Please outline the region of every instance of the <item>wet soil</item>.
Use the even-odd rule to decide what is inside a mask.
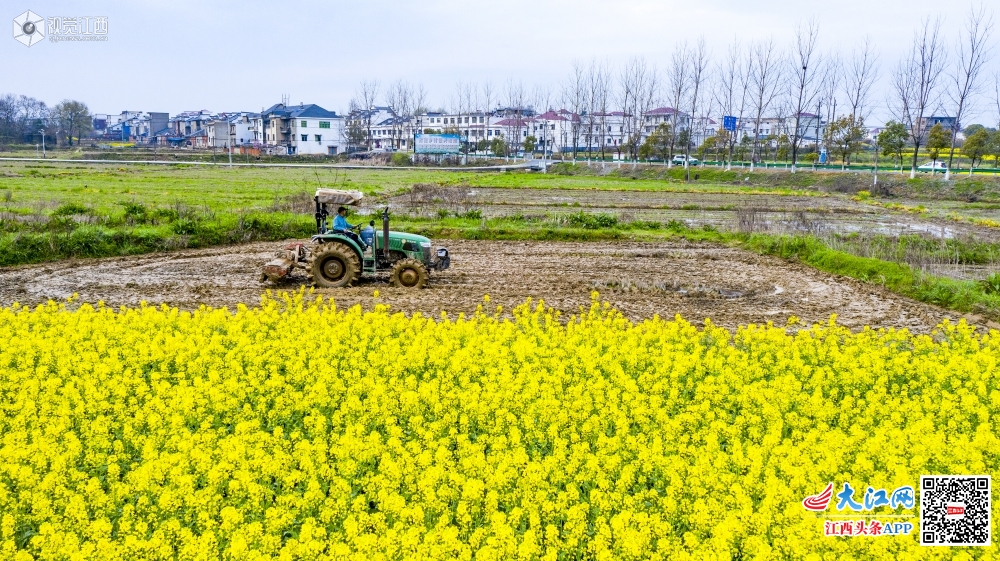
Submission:
[[[488,218],[515,216],[534,218],[553,218],[581,212],[610,214],[624,222],[646,220],[664,223],[676,220],[695,228],[708,225],[724,229],[738,228],[737,209],[753,207],[758,215],[756,229],[776,233],[853,233],[869,232],[894,236],[920,234],[938,238],[974,238],[984,241],[1000,242],[1000,230],[949,219],[945,214],[948,209],[934,203],[928,213],[893,212],[883,207],[853,200],[844,195],[815,196],[671,191],[626,191],[604,190],[459,187],[444,187],[411,191],[391,198],[392,207],[411,215],[434,217],[441,211],[460,213],[475,209]],[[928,202],[893,200],[915,207]],[[981,217],[994,218],[989,209],[980,212]],[[375,212],[379,209],[373,207],[365,211]]]
[[[589,306],[592,290],[635,321],[654,316],[671,318],[678,314],[698,325],[706,318],[725,327],[772,321],[781,325],[793,314],[808,323],[825,322],[834,313],[838,322],[857,330],[864,326],[906,328],[916,332],[928,332],[945,317],[957,319],[957,314],[895,295],[879,287],[827,274],[803,265],[727,247],[682,241],[582,243],[564,242],[447,241],[453,264],[448,271],[432,273],[428,289],[417,291],[392,288],[383,279],[366,281],[350,289],[319,290],[343,307],[359,304],[367,308],[374,305],[373,290],[380,290],[379,301],[405,313],[421,312],[427,315],[473,313],[487,293],[491,296],[490,308],[501,304],[507,311],[531,297],[572,315]],[[76,292],[84,303],[102,301],[111,306],[166,303],[187,310],[203,305],[234,307],[237,303],[256,304],[265,289],[297,290],[305,283],[305,275],[298,271],[292,279],[277,285],[259,283],[260,268],[284,243],[258,243],[245,245],[96,260],[74,260],[0,270],[0,305],[42,303],[49,299],[62,300]]]

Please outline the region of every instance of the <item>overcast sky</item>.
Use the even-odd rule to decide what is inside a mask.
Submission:
[[[812,3],[799,0],[696,0],[683,1],[501,0],[349,1],[222,1],[188,0],[111,2],[105,1],[12,0],[3,2],[3,15],[9,21],[28,9],[43,16],[107,16],[109,23],[107,42],[41,42],[28,48],[9,37],[0,43],[0,91],[30,95],[51,104],[67,98],[85,101],[94,113],[116,113],[122,110],[178,112],[191,109],[258,111],[288,95],[292,103],[315,103],[337,112],[345,111],[359,81],[374,78],[385,84],[398,78],[425,85],[431,107],[446,107],[458,81],[504,83],[512,78],[522,80],[526,87],[547,86],[557,91],[573,61],[605,60],[616,65],[637,54],[664,68],[676,43],[704,37],[715,58],[721,58],[734,38],[744,43],[771,36],[782,46],[790,46],[796,24],[813,16],[820,21],[822,50],[847,54],[865,35],[872,35],[881,54],[881,76],[872,100],[882,107],[870,121],[883,121],[888,72],[907,50],[922,17],[941,15],[949,45],[953,45],[970,3],[933,0],[849,0],[808,8]],[[983,100],[981,114],[971,121],[996,122],[996,105]],[[994,59],[988,75],[992,103],[992,72],[1000,67]]]

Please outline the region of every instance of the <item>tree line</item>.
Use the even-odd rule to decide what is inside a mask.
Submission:
[[[950,170],[963,121],[992,108],[1000,117],[1000,70],[991,77],[986,70],[996,54],[993,14],[983,5],[971,6],[956,37],[944,37],[941,17],[926,17],[916,29],[905,55],[885,66],[873,39],[869,36],[845,53],[820,51],[820,25],[815,19],[799,23],[790,44],[782,45],[770,38],[748,42],[734,41],[720,57],[713,56],[703,40],[676,45],[669,59],[657,64],[640,56],[618,65],[596,60],[575,63],[558,87],[540,86],[529,88],[514,78],[499,87],[490,81],[480,84],[459,82],[449,99],[448,112],[459,115],[501,107],[511,125],[504,137],[522,139],[523,122],[533,107],[543,111],[557,104],[579,116],[569,130],[565,145],[601,156],[610,150],[625,158],[663,158],[669,163],[677,153],[688,157],[696,145],[724,154],[727,162],[741,153],[753,165],[780,151],[795,170],[798,165],[815,161],[821,147],[847,162],[863,145],[872,145],[883,154],[903,154],[896,146],[900,136],[913,153],[910,159],[911,175],[918,165],[917,154],[926,148],[946,159]],[[372,107],[380,100],[402,118],[411,118],[426,110],[424,89],[399,81],[382,91],[376,81],[365,81],[352,101],[352,109]],[[867,123],[875,107],[883,103],[891,117],[882,134],[869,143]],[[707,134],[709,116],[734,115],[740,125],[738,131],[725,131],[719,122],[714,135]],[[929,117],[944,114],[954,118],[951,125],[936,133]],[[653,126],[648,112],[664,105],[675,110]],[[355,124],[357,139],[371,141],[371,122]],[[876,85],[883,73],[887,76],[884,99],[878,99]],[[612,145],[606,144],[609,133],[616,138]],[[399,135],[411,133],[402,126]]]
[[[72,100],[65,100],[50,108],[45,102],[25,95],[3,94],[0,98],[0,144],[30,144],[41,143],[43,139],[48,143],[61,142],[73,146],[75,137],[77,143],[93,130],[93,118],[86,103]]]

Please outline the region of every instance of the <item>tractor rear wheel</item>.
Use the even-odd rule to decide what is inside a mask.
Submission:
[[[410,258],[406,258],[395,263],[392,270],[390,280],[392,286],[400,288],[424,288],[427,283],[429,275],[428,271],[425,265],[419,261]]]
[[[315,248],[312,252],[312,257],[307,269],[308,280],[316,286],[324,288],[338,288],[351,286],[358,280],[361,270],[361,264],[356,254],[352,249],[341,243],[324,243]]]

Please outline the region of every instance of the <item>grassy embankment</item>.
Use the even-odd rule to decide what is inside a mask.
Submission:
[[[9,164],[0,166],[0,265],[13,265],[74,257],[104,257],[253,241],[308,237],[314,230],[309,192],[319,186],[353,188],[378,198],[403,191],[416,183],[471,185],[481,187],[723,192],[738,195],[825,195],[825,191],[852,191],[865,185],[843,174],[752,174],[705,169],[697,183],[680,182],[682,170],[615,168],[604,173],[567,167],[547,175],[517,173],[495,174],[423,172],[281,169],[203,169],[184,166],[92,166]],[[438,238],[536,240],[659,240],[675,238],[729,244],[763,254],[798,260],[822,270],[878,284],[903,295],[964,312],[973,312],[1000,319],[1000,277],[994,275],[984,282],[962,281],[924,275],[904,263],[865,258],[832,249],[815,237],[726,232],[713,229],[692,229],[679,222],[622,221],[611,215],[579,213],[559,218],[510,216],[485,220],[473,210],[434,218],[395,216],[394,227]],[[887,185],[887,197],[898,188],[917,198],[937,198],[947,189],[958,199],[967,198],[971,189],[981,201],[1000,200],[1000,185],[987,181],[959,180],[943,186],[935,180],[916,180]],[[910,237],[891,241],[902,254],[908,244],[927,244],[926,251],[943,251],[967,263],[982,263],[999,249],[994,244],[952,240],[940,243]]]

